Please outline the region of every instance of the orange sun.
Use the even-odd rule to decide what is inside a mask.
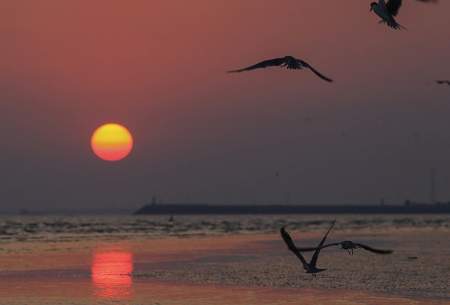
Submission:
[[[133,147],[133,139],[131,134],[127,128],[119,124],[113,123],[109,123],[101,126],[96,129],[91,138],[91,145],[92,149],[97,156],[102,159],[108,161],[118,161],[123,159],[128,156],[131,151]]]

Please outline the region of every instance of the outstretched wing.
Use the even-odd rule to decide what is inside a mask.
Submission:
[[[297,250],[303,252],[309,252],[314,251],[318,249],[317,247],[311,247],[301,248],[297,247]],[[339,243],[331,243],[329,244],[324,245],[320,248],[323,249],[329,247],[335,246],[339,246],[341,244]]]
[[[302,263],[305,270],[307,270],[307,268],[306,266],[308,265],[306,261],[299,251],[297,249],[291,237],[284,227],[283,226],[280,230],[281,235],[289,250],[294,253],[297,257]]]
[[[254,65],[244,68],[241,69],[228,71],[228,73],[235,73],[239,72],[250,71],[256,69],[271,67],[275,66],[279,66],[285,63],[285,59],[283,58],[276,58],[274,59],[266,60],[258,63]]]
[[[310,265],[314,266],[315,268],[318,258],[318,257],[324,243],[325,242],[328,235],[334,226],[336,221],[337,220],[334,220],[331,225],[330,227],[322,239],[313,255],[312,259],[311,260]]]
[[[300,60],[300,64],[308,68],[315,74],[322,79],[328,82],[333,82],[333,80],[325,76],[318,71],[309,64],[307,62]]]
[[[450,85],[450,80],[437,80],[436,83],[439,84],[446,84]]]
[[[389,12],[392,16],[396,16],[397,15],[402,4],[402,0],[390,0],[386,3],[386,7]]]
[[[393,250],[390,250],[376,249],[366,245],[358,243],[355,243],[355,245],[368,251],[378,254],[389,254],[393,253]]]

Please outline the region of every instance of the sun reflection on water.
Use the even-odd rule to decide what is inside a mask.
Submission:
[[[132,297],[132,278],[131,274],[133,270],[133,257],[132,253],[123,251],[111,251],[107,252],[94,252],[91,269],[91,276],[94,289],[94,293],[96,297],[104,299],[126,299]]]

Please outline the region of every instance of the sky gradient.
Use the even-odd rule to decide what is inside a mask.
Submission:
[[[377,23],[378,19],[368,11],[370,1],[347,0],[348,6],[342,7],[329,0],[305,1],[292,0],[270,1],[252,0],[132,1],[106,0],[74,1],[42,0],[0,1],[0,133],[3,148],[0,157],[0,210],[33,209],[133,209],[148,202],[155,193],[166,202],[259,203],[287,202],[308,204],[378,203],[381,197],[389,203],[399,203],[407,199],[423,201],[428,199],[429,168],[438,168],[438,199],[450,201],[450,88],[436,85],[433,80],[450,78],[450,1],[441,1],[435,5],[406,0],[398,18],[407,31],[394,31]],[[97,127],[106,122],[121,123],[131,130],[135,142],[132,154],[122,162],[108,163],[95,157],[90,148],[90,137]],[[291,55],[305,60],[336,82],[331,84],[321,81],[308,71],[265,70],[233,75],[224,71],[247,66],[262,59]]]

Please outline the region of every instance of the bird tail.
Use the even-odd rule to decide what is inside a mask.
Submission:
[[[380,24],[386,23],[388,26],[396,30],[406,30],[408,29],[394,20],[392,21],[380,20],[379,23]]]
[[[407,28],[402,25],[397,23],[398,29],[403,30],[409,30]]]

